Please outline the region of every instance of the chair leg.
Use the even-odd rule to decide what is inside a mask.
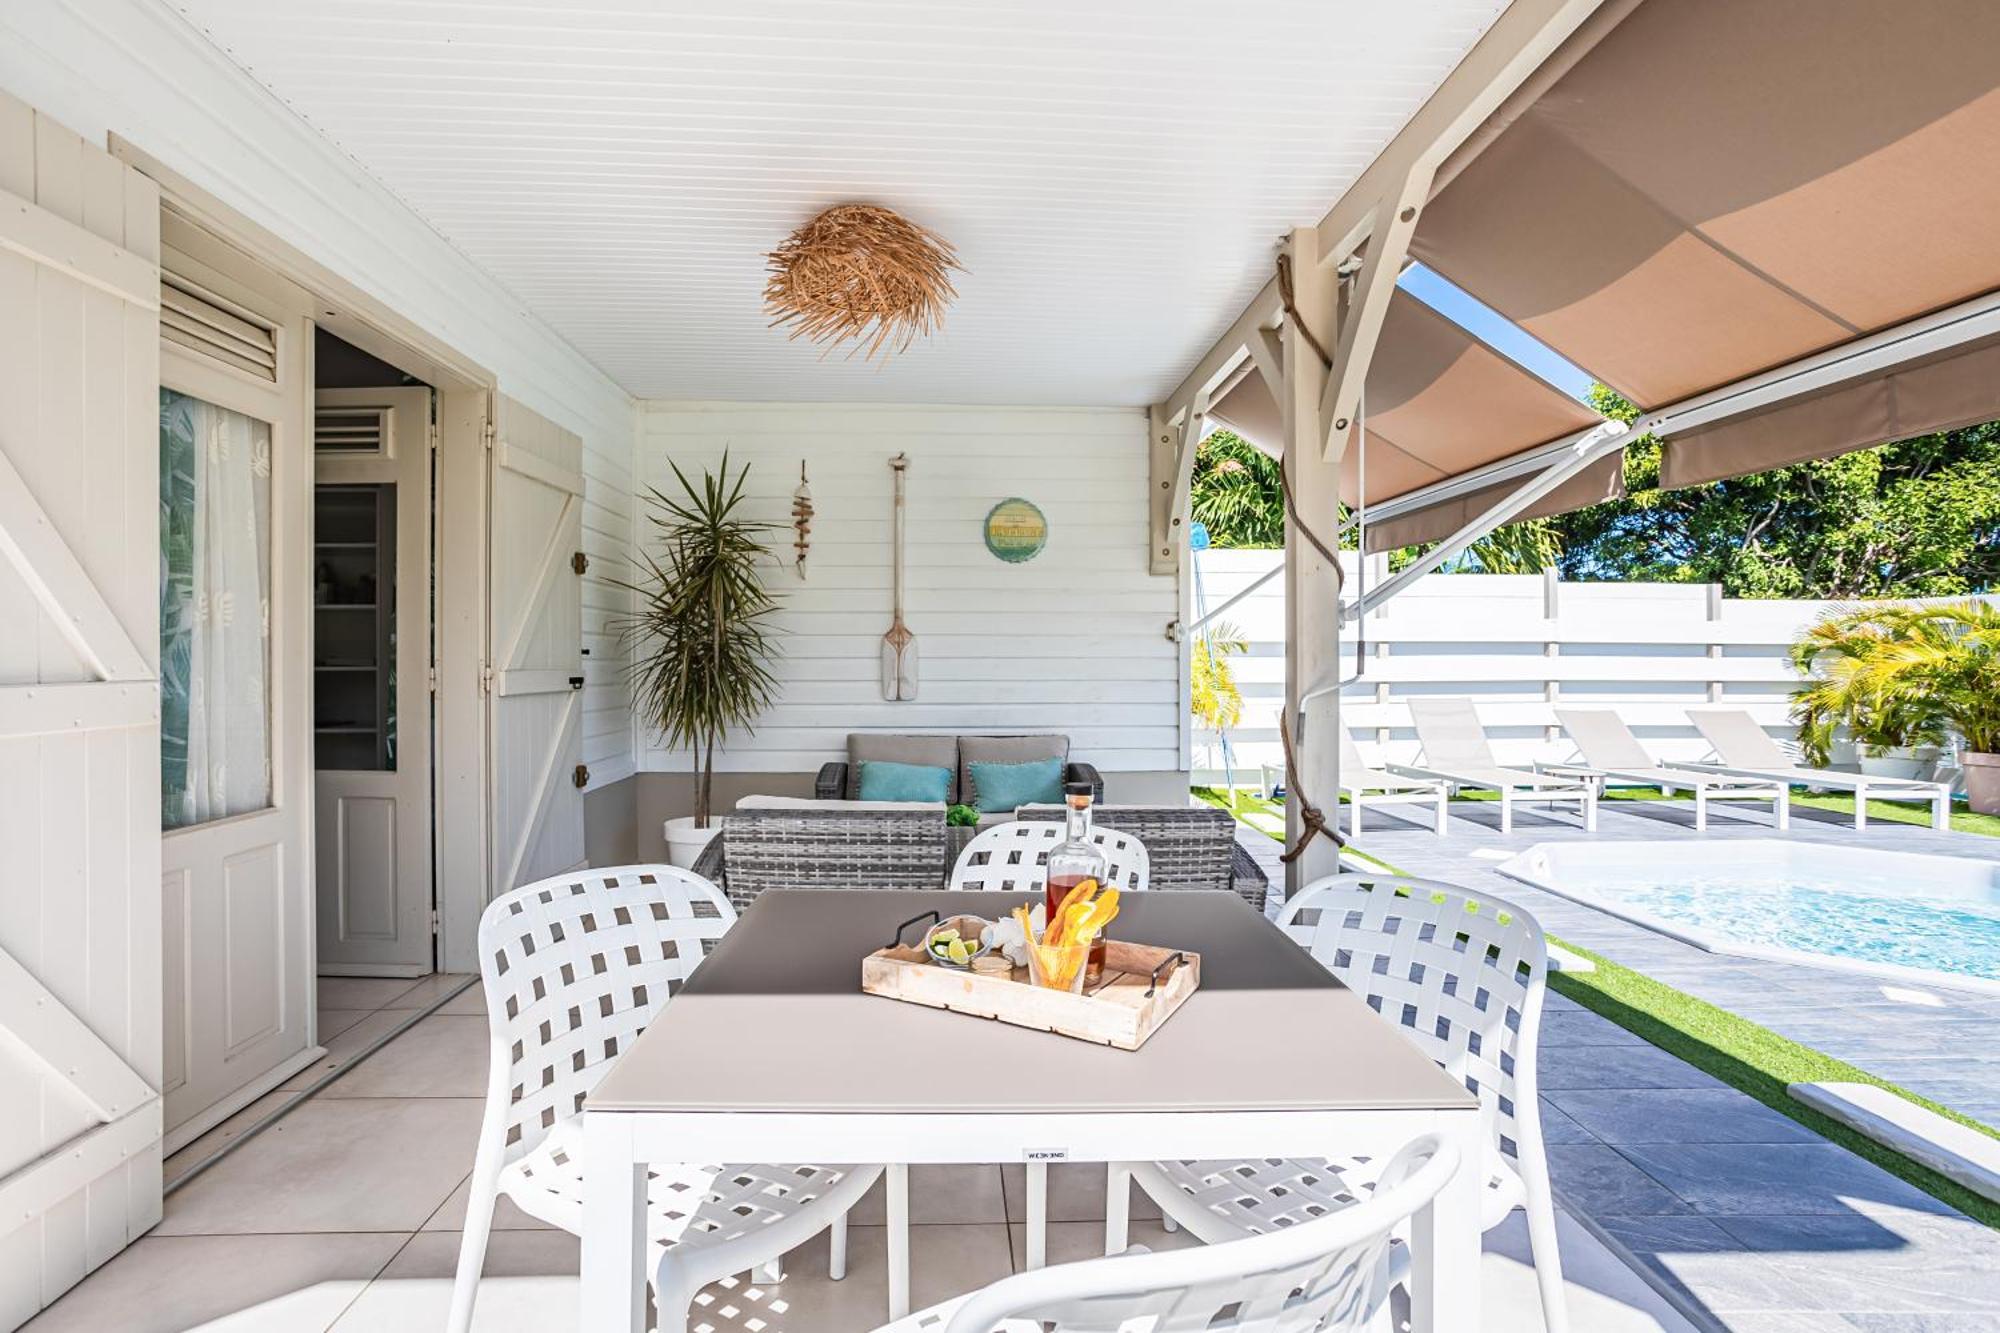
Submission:
[[[1948,791],[1939,794],[1933,801],[1933,829],[1940,832],[1947,831],[1949,827],[1950,797]]]
[[[830,1246],[828,1275],[830,1280],[837,1281],[843,1280],[847,1276],[848,1238],[848,1213],[842,1212],[829,1228]]]
[[[1441,838],[1447,836],[1448,828],[1447,824],[1448,816],[1448,792],[1441,786],[1438,791],[1435,807],[1435,833]]]
[[[447,1333],[469,1333],[476,1297],[497,1200],[497,1172],[475,1170],[463,1226],[460,1254],[454,1281],[452,1301],[446,1327]]]
[[[1117,1256],[1129,1247],[1129,1228],[1131,1173],[1122,1163],[1108,1163],[1107,1172],[1105,1250],[1106,1256]]]
[[[1031,1271],[1044,1267],[1046,1262],[1048,1166],[1046,1162],[1032,1161],[1026,1164],[1026,1269]]]
[[[1555,1215],[1545,1163],[1536,1171],[1523,1171],[1526,1190],[1526,1214],[1530,1235],[1530,1243],[1546,1333],[1568,1333],[1566,1294],[1562,1273]]]
[[[1854,828],[1857,833],[1867,830],[1867,790],[1865,784],[1859,784],[1855,790],[1855,809]]]
[[[1363,798],[1360,792],[1356,790],[1350,798],[1349,837],[1358,837],[1362,831],[1363,819]]]
[[[765,1285],[777,1285],[785,1280],[783,1256],[769,1261],[758,1268],[754,1275],[757,1281]]]
[[[1781,789],[1774,802],[1776,826],[1779,831],[1787,831],[1789,827],[1789,787]]]
[[[1512,827],[1511,791],[1502,787],[1501,792],[1501,804],[1500,831],[1503,835],[1511,833]]]
[[[1163,1208],[1161,1219],[1162,1229],[1168,1233],[1174,1233],[1180,1229],[1177,1221],[1167,1214]]]
[[[908,1316],[910,1307],[910,1279],[908,1169],[907,1164],[891,1163],[885,1169],[887,1240],[888,1247],[887,1270],[890,1320],[898,1320]]]
[[[1695,791],[1695,827],[1697,832],[1705,832],[1707,828],[1707,796],[1705,788],[1697,787]]]

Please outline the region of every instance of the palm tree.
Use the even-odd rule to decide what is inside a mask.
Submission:
[[[1867,606],[1834,612],[1812,627],[1791,650],[1792,660],[1810,682],[1795,696],[1793,714],[1800,727],[1801,746],[1813,762],[1825,764],[1835,730],[1844,726],[1869,753],[1899,746],[1942,743],[1955,732],[1971,756],[2000,755],[2000,609],[1983,602],[1965,601],[1940,604]]]
[[[696,770],[695,828],[709,828],[714,748],[733,727],[747,727],[776,698],[777,682],[767,662],[773,650],[768,619],[777,603],[760,576],[770,551],[761,538],[777,525],[747,520],[740,515],[748,464],[732,476],[726,450],[718,472],[703,473],[699,488],[673,465],[683,496],[673,498],[653,488],[645,498],[661,545],[659,558],[641,550],[641,580],[623,585],[641,598],[639,611],[621,624],[626,640],[638,646],[632,670],[641,715],[658,730],[667,746],[689,750]]]

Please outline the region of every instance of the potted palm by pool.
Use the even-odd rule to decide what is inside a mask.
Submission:
[[[777,603],[761,577],[771,552],[762,539],[776,525],[749,520],[741,514],[748,464],[732,476],[726,451],[717,472],[703,472],[698,485],[673,467],[682,495],[674,497],[652,489],[646,498],[659,543],[659,556],[640,550],[640,579],[625,586],[639,597],[639,611],[624,624],[626,639],[635,645],[633,672],[638,709],[669,747],[688,751],[695,769],[694,814],[665,822],[670,863],[689,868],[716,831],[710,822],[715,747],[736,727],[747,727],[774,700],[778,685],[769,665],[772,649],[769,618]]]
[[[1845,728],[1866,752],[1944,743],[1951,734],[1959,736],[1966,791],[1973,811],[2000,814],[2000,608],[1974,601],[1926,605],[1883,605],[1834,613],[1813,627],[1791,650],[1794,663],[1809,681],[1795,697],[1793,712],[1808,759],[1823,765],[1838,730]]]

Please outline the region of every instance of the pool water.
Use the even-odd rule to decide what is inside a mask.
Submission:
[[[1706,947],[1743,952],[1790,951],[1897,969],[1913,969],[2000,982],[2000,864],[1981,860],[1820,845],[1748,840],[1697,844],[1656,843],[1612,845],[1544,844],[1504,868],[1517,877],[1650,925],[1664,923]]]

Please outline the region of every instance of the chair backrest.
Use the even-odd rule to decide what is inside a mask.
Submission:
[[[1796,763],[1747,711],[1733,709],[1688,710],[1688,716],[1711,746],[1722,763],[1737,767],[1780,770],[1794,767]]]
[[[943,809],[933,806],[912,810],[834,808],[784,808],[740,809],[724,819],[723,875],[729,900],[741,911],[765,890],[774,888],[913,889],[936,890],[942,881],[946,864],[947,832]]]
[[[1147,857],[1146,888],[1155,891],[1231,889],[1234,885],[1234,850],[1238,826],[1231,813],[1205,803],[1166,806],[1098,805],[1093,810],[1093,828],[1112,829],[1138,838]],[[1064,820],[1065,807],[1052,805],[1023,806],[1015,812],[1018,820]]]
[[[1338,761],[1343,782],[1358,783],[1358,775],[1373,768],[1365,759],[1348,730],[1345,726],[1336,726],[1340,747]]]
[[[1608,709],[1583,709],[1557,708],[1553,711],[1587,764],[1594,768],[1635,770],[1656,768],[1658,764],[1638,741],[1617,713]]]
[[[1284,907],[1277,924],[1478,1097],[1484,1117],[1502,1153],[1517,1154],[1525,1136],[1530,1150],[1542,1145],[1533,1066],[1547,974],[1547,949],[1542,930],[1530,914],[1509,902],[1442,882],[1385,874],[1362,873],[1330,876],[1311,883]]]
[[[1046,885],[1046,856],[1065,836],[1065,825],[1043,820],[1014,820],[981,830],[965,845],[947,879],[946,888],[956,890],[1003,891],[1033,891]],[[1106,857],[1110,882],[1123,891],[1147,890],[1149,883],[1149,858],[1146,846],[1132,834],[1093,824],[1091,841]]]
[[[1058,1333],[1110,1333],[1114,1330],[1143,1329],[1150,1333],[1351,1333],[1385,1326],[1391,1283],[1389,1260],[1392,1233],[1435,1197],[1457,1167],[1456,1155],[1432,1135],[1407,1144],[1387,1165],[1375,1192],[1365,1201],[1322,1218],[1225,1243],[1166,1253],[1128,1255],[1049,1267],[1006,1278],[971,1296],[952,1316],[941,1333],[988,1333],[998,1326],[1046,1328]]]
[[[1498,767],[1472,701],[1465,698],[1413,698],[1407,701],[1423,750],[1424,766],[1445,771],[1461,768],[1473,769]]]
[[[583,870],[551,877],[510,891],[488,904],[479,926],[480,965],[497,1061],[507,1064],[506,1161],[530,1151],[558,1121],[574,1114],[619,1053],[627,1048],[735,920],[735,913],[715,885],[689,872],[663,864]]]

